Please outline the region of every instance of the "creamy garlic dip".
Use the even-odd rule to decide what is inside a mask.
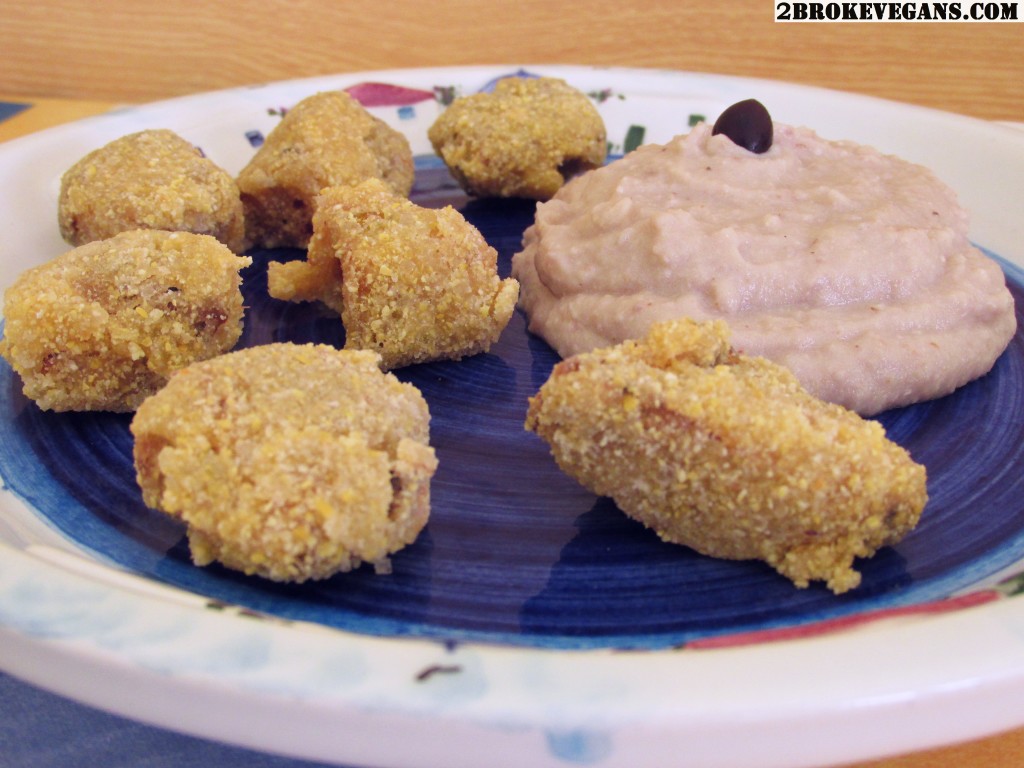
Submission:
[[[776,124],[773,146],[764,154],[753,154],[702,124],[664,145],[645,145],[623,158],[571,181],[538,210],[512,263],[530,328],[564,356],[641,337],[653,322],[672,318],[723,319],[731,325],[733,346],[749,355],[761,355],[790,368],[810,393],[866,415],[940,396],[989,371],[1016,331],[1014,308],[1001,268],[967,240],[967,215],[949,188],[925,168],[856,143],[824,140],[808,129]]]

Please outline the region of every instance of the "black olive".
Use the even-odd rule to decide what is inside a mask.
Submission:
[[[737,145],[757,154],[764,153],[771,147],[773,139],[773,124],[772,119],[766,108],[756,99],[748,99],[734,104],[723,111],[713,126],[712,134],[724,134]]]

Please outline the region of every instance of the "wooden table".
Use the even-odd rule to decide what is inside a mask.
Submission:
[[[336,72],[421,66],[561,63],[650,67],[772,78],[870,94],[991,119],[1024,120],[1024,23],[908,22],[774,23],[775,0],[440,0],[436,2],[353,0],[221,0],[217,2],[141,3],[130,0],[106,0],[101,4],[80,0],[5,0],[0,26],[3,48],[0,93],[137,102],[237,85]]]
[[[468,0],[331,3],[327,0],[226,0],[216,3],[142,4],[124,0],[92,2],[8,0],[0,21],[4,50],[0,81],[0,99],[30,103],[30,107],[0,124],[0,141],[128,103],[250,83],[355,70],[471,64],[564,63],[668,68],[780,79],[885,97],[984,118],[1024,122],[1024,23],[827,23],[787,24],[773,22],[774,0],[635,2],[620,0],[522,0],[516,3]],[[864,764],[856,768],[1020,768],[1024,763],[1024,728],[968,744]]]

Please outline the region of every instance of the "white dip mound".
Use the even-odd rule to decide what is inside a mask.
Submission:
[[[725,319],[731,327],[733,345],[747,355],[762,355],[791,369],[810,393],[866,415],[943,395],[988,371],[1015,333],[1014,306],[1000,267],[967,241],[967,216],[952,191],[924,168],[855,143],[826,141],[807,129],[775,124],[772,148],[756,155],[704,124],[666,144],[645,146],[564,186],[552,200],[541,204],[512,264],[531,329],[565,356],[643,336],[653,322],[672,318]]]

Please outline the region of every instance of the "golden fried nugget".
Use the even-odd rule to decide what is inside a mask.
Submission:
[[[415,178],[411,148],[405,136],[371,114],[348,94],[339,91],[318,93],[302,100],[288,111],[238,177],[237,181],[243,202],[249,239],[256,245],[266,247],[306,247],[312,232],[311,224],[315,198],[324,187],[359,183],[368,177],[381,179],[398,194],[408,196]]]
[[[268,286],[271,297],[293,301],[320,301],[340,313],[346,331],[346,349],[369,349],[380,353],[385,370],[438,359],[457,359],[485,351],[496,341],[512,316],[518,296],[518,283],[511,278],[500,280],[496,269],[497,254],[477,230],[450,206],[440,210],[423,208],[393,193],[381,182],[372,178],[358,185],[325,189],[319,198],[307,260],[269,264]]]
[[[762,358],[744,356],[729,348],[727,326],[722,320],[701,324],[684,320],[655,324],[646,338],[564,359],[530,403],[526,426],[548,442],[559,466],[591,491],[611,497],[626,514],[653,529],[665,541],[686,545],[702,553],[726,559],[762,559],[801,588],[818,579],[838,594],[858,586],[861,576],[852,566],[855,558],[871,556],[878,548],[897,542],[915,527],[927,500],[925,467],[913,462],[905,450],[888,440],[880,424],[808,395],[789,371]]]
[[[413,542],[429,519],[429,484],[438,463],[429,442],[429,411],[418,389],[380,371],[375,353],[340,351],[326,345],[276,343],[233,352],[189,367],[174,375],[165,388],[142,404],[131,423],[137,479],[147,504],[185,522],[193,560],[198,566],[217,561],[232,569],[278,581],[322,579],[368,562],[385,571],[390,554]]]
[[[22,274],[5,293],[5,337],[0,344],[0,353],[23,379],[24,393],[42,408],[57,411],[100,410],[128,413],[164,384],[172,371],[231,349],[240,337],[243,312],[240,270],[252,260],[235,254],[211,236],[158,230],[135,230],[83,245]]]
[[[74,246],[111,237],[121,232],[139,229],[175,230],[211,235],[238,253],[245,251],[245,225],[240,193],[232,177],[179,135],[167,129],[151,129],[121,137],[86,155],[63,175],[58,202],[58,219],[62,237]]]
[[[601,116],[586,95],[559,79],[510,77],[500,80],[492,93],[479,93],[457,99],[440,115],[428,131],[429,139],[455,179],[470,194],[481,197],[518,197],[546,201],[572,176],[603,165],[607,154],[606,130]]]

